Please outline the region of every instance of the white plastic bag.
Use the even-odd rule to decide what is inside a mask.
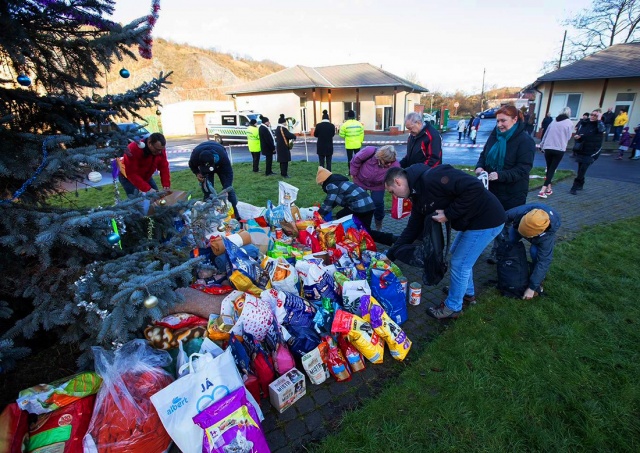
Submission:
[[[296,187],[283,181],[279,181],[278,185],[279,187],[279,204],[289,206],[296,201],[299,189]]]
[[[192,418],[214,402],[222,398],[243,385],[243,381],[237,369],[230,348],[214,359],[210,354],[201,355],[194,366],[192,357],[189,362],[189,373],[158,392],[151,397],[151,401],[157,411],[161,421],[168,433],[183,453],[202,453],[202,444],[203,430],[192,422]],[[247,390],[247,397],[256,410],[261,420],[264,418],[261,410],[258,404]]]
[[[344,308],[351,313],[359,315],[359,310],[360,298],[364,295],[371,295],[371,288],[366,280],[357,280],[353,281],[348,281],[343,284],[342,292],[343,304]]]

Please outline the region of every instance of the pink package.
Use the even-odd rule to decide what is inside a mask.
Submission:
[[[193,417],[193,421],[204,430],[202,453],[221,453],[236,452],[249,453],[254,452],[271,453],[263,433],[258,416],[253,406],[248,402],[244,387],[240,387],[222,399],[214,403],[199,414]]]

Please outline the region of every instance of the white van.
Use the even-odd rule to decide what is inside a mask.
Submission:
[[[260,125],[260,114],[250,110],[236,112],[226,111],[211,113],[206,116],[206,121],[207,139],[216,141],[221,144],[230,143],[247,143],[247,139],[246,135],[250,120],[255,119]]]

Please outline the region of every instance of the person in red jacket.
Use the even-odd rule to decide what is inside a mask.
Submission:
[[[158,187],[152,177],[156,171],[160,172],[162,186],[164,190],[170,190],[170,176],[169,165],[166,154],[166,139],[161,133],[153,133],[140,142],[134,141],[128,145],[128,151],[123,158],[118,160],[120,169],[119,180],[129,198],[133,198],[145,193],[157,191]]]

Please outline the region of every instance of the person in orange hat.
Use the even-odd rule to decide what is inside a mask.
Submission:
[[[542,284],[551,265],[555,243],[556,234],[561,225],[561,220],[559,214],[549,206],[538,203],[532,203],[512,208],[506,212],[507,218],[506,225],[512,224],[508,230],[509,242],[514,243],[523,238],[531,243],[530,254],[532,261],[532,271],[529,278],[529,284],[523,295],[523,299],[530,299],[543,291]]]

